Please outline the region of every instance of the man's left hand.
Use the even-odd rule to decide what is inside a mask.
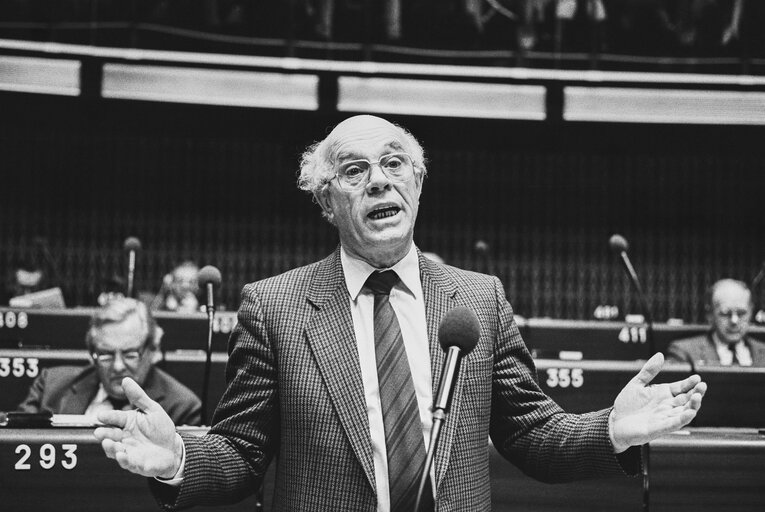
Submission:
[[[650,384],[662,368],[664,357],[660,352],[649,359],[640,371],[622,390],[617,397],[609,419],[611,439],[617,454],[632,446],[641,445],[685,426],[696,416],[707,388],[699,375],[693,375],[683,380],[670,383]]]

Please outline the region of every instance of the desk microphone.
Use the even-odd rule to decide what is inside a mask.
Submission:
[[[483,268],[478,271],[480,271],[490,275],[495,275],[493,261],[490,252],[490,245],[485,241],[480,239],[475,242],[473,249],[478,256]]]
[[[139,239],[135,237],[129,237],[124,241],[123,246],[124,250],[128,252],[128,264],[127,297],[134,297],[134,279],[136,259],[136,253],[141,250],[141,243]]]
[[[651,356],[655,353],[652,317],[646,299],[639,282],[638,277],[631,263],[627,253],[629,246],[627,240],[622,236],[618,234],[613,234],[609,240],[609,247],[616,254],[620,256],[623,265],[638,296],[647,326],[646,336],[649,350]],[[641,448],[641,454],[643,461],[643,496],[642,511],[649,512],[649,479],[648,475],[649,461],[649,455],[648,444],[644,444]]]
[[[618,234],[613,234],[609,240],[609,246],[613,252],[619,256],[622,262],[624,268],[636,292],[647,326],[646,339],[651,357],[655,351],[653,336],[653,325],[652,316],[644,293],[641,286],[636,272],[631,262],[627,253],[629,247],[628,243],[624,237]]]
[[[432,407],[433,421],[428,449],[417,496],[415,511],[418,512],[423,492],[429,475],[440,433],[440,429],[449,411],[454,390],[459,374],[461,359],[473,350],[477,343],[480,335],[480,325],[476,314],[467,307],[456,307],[446,313],[440,323],[438,332],[439,342],[442,348],[446,353],[446,357],[442,371],[437,394]]]
[[[213,266],[208,265],[199,270],[198,277],[198,282],[206,291],[207,300],[206,303],[206,308],[208,319],[208,331],[206,351],[206,359],[204,373],[202,393],[202,424],[207,426],[207,412],[208,392],[211,368],[212,338],[214,324],[215,308],[214,299],[215,287],[220,287],[222,278],[219,270]]]

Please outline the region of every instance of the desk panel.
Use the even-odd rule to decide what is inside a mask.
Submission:
[[[79,308],[59,310],[31,309],[0,307],[0,348],[55,348],[82,349],[90,319],[96,309],[90,308]],[[205,313],[182,314],[167,312],[153,312],[158,324],[164,331],[162,342],[164,350],[191,349],[205,350],[207,344],[208,319]],[[213,350],[226,352],[229,335],[237,322],[236,312],[217,312],[213,330]]]
[[[647,326],[642,324],[602,321],[585,321],[532,318],[519,323],[524,340],[532,353],[536,358],[565,359],[565,353],[574,354],[584,359],[601,360],[647,360],[652,354],[647,342]],[[664,352],[671,341],[701,334],[709,328],[705,325],[693,324],[680,325],[659,323],[654,324],[653,335],[655,351]],[[758,326],[751,328],[750,333],[754,338],[765,339],[765,328]]]
[[[0,428],[0,501],[3,511],[14,512],[18,511],[57,512],[64,510],[93,511],[115,510],[121,512],[142,512],[159,509],[149,491],[146,479],[123,470],[113,461],[106,458],[99,444],[92,435],[92,429],[34,429],[24,430]],[[255,512],[258,501],[252,496],[237,504],[215,508],[215,510]]]
[[[157,510],[144,478],[126,472],[104,456],[90,429],[0,429],[0,501],[3,511],[57,512],[68,509],[87,511],[113,510],[116,502],[121,512]],[[762,511],[765,498],[765,438],[752,429],[687,429],[651,443],[649,475],[650,488],[649,503],[651,512],[687,511]],[[642,478],[620,477],[553,485],[537,482],[521,473],[490,448],[493,511],[603,511],[638,512],[642,510]],[[258,503],[254,496],[234,505],[208,508],[214,510],[255,512]],[[273,477],[270,471],[264,483],[265,510],[269,510],[270,498],[273,491]],[[182,429],[188,432],[202,434],[205,429]]]
[[[540,359],[536,361],[539,383],[543,390],[567,411],[581,413],[611,406],[618,393],[641,368],[643,363],[636,361],[568,361]],[[762,397],[765,386],[765,368],[702,367],[696,372],[709,384],[702,407],[692,425],[700,427],[765,427],[765,402]],[[682,379],[692,374],[690,365],[665,363],[664,367],[653,383],[669,382]]]
[[[753,429],[701,429],[685,429],[653,442],[650,446],[650,507],[652,512],[663,511],[689,512],[714,511],[739,512],[765,510],[765,437]]]

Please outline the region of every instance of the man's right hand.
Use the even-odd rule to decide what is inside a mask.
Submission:
[[[98,420],[106,425],[95,430],[94,435],[100,442],[107,457],[115,459],[121,467],[139,475],[151,477],[172,478],[180,467],[183,451],[182,439],[177,434],[172,420],[157,402],[153,401],[135,381],[127,377],[121,381],[126,397],[137,410],[125,411],[106,411],[98,414]]]

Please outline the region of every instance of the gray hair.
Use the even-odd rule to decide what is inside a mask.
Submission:
[[[118,324],[123,322],[132,315],[138,316],[141,326],[141,335],[144,340],[144,348],[148,347],[155,351],[159,349],[163,331],[158,325],[145,304],[133,298],[121,297],[114,297],[101,308],[97,310],[91,318],[89,328],[86,334],[86,345],[89,351],[94,351],[94,338],[104,326],[110,324]]]

